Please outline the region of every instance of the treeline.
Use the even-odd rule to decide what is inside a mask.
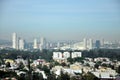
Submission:
[[[107,57],[111,59],[112,60],[119,60],[120,62],[120,49],[96,49],[88,51],[83,51],[82,54],[83,57],[88,57],[92,58],[101,57]]]
[[[47,50],[39,51],[41,50],[27,51],[13,50],[7,50],[3,49],[1,50],[0,51],[0,59],[16,59],[18,55],[19,56],[22,56],[23,59],[25,59],[29,58],[35,60],[36,59],[40,59],[38,58],[44,59],[48,61],[50,61],[52,59],[52,55],[53,51],[51,50]]]
[[[27,51],[13,50],[7,50],[4,49],[0,50],[0,59],[15,59],[18,57],[16,56],[21,56],[25,59],[29,58],[28,57],[34,60],[39,58],[44,59],[48,61],[51,61],[52,59],[53,52],[56,51],[64,52],[64,50],[45,50],[41,51],[39,50]],[[92,58],[101,57],[107,57],[113,60],[115,60],[115,59],[120,61],[120,49],[93,49],[95,50],[86,51],[88,50],[84,51],[80,51],[82,52],[82,57],[88,57]],[[69,53],[70,51],[70,53],[74,51],[68,50]],[[81,50],[77,50],[75,51],[79,51]]]

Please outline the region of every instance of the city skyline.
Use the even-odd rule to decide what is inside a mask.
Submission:
[[[34,41],[33,40],[34,38],[43,37],[47,38],[51,40],[81,40],[84,38],[100,39],[111,40],[120,40],[120,36],[119,38],[120,32],[120,1],[118,0],[103,0],[97,1],[93,0],[89,1],[90,0],[84,1],[78,0],[74,1],[70,0],[61,0],[55,1],[57,0],[43,1],[35,0],[37,1],[27,0],[26,1],[22,0],[12,1],[14,0],[8,1],[5,0],[0,3],[1,6],[0,11],[1,9],[0,16],[0,39],[11,40],[11,36],[13,32],[15,32],[21,37],[26,40]]]

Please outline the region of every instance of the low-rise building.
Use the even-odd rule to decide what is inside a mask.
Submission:
[[[60,52],[53,52],[53,60],[54,60],[61,63],[63,62],[67,62],[67,58],[69,58],[72,57],[70,58],[82,57],[82,53],[80,52],[71,52],[73,53],[67,52],[62,52],[64,53]]]
[[[102,80],[112,80],[116,79],[116,75],[118,74],[116,71],[111,69],[112,68],[108,68],[104,69],[106,68],[102,68],[100,69],[92,72],[90,72],[98,78]]]
[[[71,55],[72,58],[81,57],[82,57],[82,53],[80,52],[72,52]]]

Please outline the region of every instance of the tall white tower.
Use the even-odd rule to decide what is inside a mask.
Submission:
[[[91,39],[89,39],[89,49],[93,49],[93,40]]]
[[[46,42],[45,38],[42,37],[40,40],[40,50],[45,49],[46,49]]]
[[[14,49],[18,49],[18,42],[17,35],[18,34],[14,33],[12,35],[12,46]]]
[[[40,41],[41,45],[44,45],[46,43],[45,38],[42,37]]]
[[[87,48],[87,39],[85,37],[83,40],[83,44],[85,51]]]
[[[20,50],[24,50],[24,44],[25,44],[23,39],[19,39],[19,48]]]
[[[34,39],[34,43],[33,48],[36,49],[38,48],[37,43],[37,39]]]
[[[57,43],[57,47],[59,50],[60,46],[60,42]]]

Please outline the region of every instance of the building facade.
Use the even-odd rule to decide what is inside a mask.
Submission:
[[[12,48],[14,49],[18,49],[18,40],[17,35],[18,34],[14,33],[12,35]]]
[[[19,39],[19,50],[24,50],[25,42],[23,39]]]
[[[34,39],[33,49],[37,49],[38,47],[37,43],[37,39]]]
[[[80,52],[71,52],[73,53],[67,52],[62,52],[64,53],[60,52],[53,52],[53,60],[54,60],[61,63],[63,62],[67,62],[67,58],[71,58],[82,57],[82,53]]]

